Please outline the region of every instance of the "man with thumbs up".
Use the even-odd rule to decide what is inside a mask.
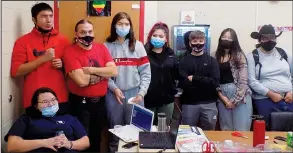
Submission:
[[[52,89],[57,95],[59,103],[60,111],[66,112],[68,103],[67,102],[68,98],[68,94],[65,82],[63,70],[63,64],[61,59],[63,56],[63,52],[65,48],[69,43],[67,39],[56,31],[53,27],[53,10],[49,4],[43,3],[37,3],[31,8],[32,20],[35,26],[31,32],[21,37],[15,42],[12,55],[11,64],[11,77],[17,77],[24,76],[23,99],[23,105],[27,113],[30,112],[30,106],[33,93],[39,88],[43,87],[47,87]]]

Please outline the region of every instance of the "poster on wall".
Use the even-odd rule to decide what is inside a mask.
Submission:
[[[181,12],[180,17],[180,25],[195,25],[195,11],[181,11],[180,14]]]
[[[291,26],[274,26],[275,32],[281,32],[281,31],[285,32],[292,31],[293,29],[293,27]],[[263,25],[259,25],[257,30],[259,31]]]
[[[102,1],[92,0],[88,0],[87,3],[87,12],[88,16],[111,16],[111,1]]]
[[[210,31],[210,25],[196,25],[190,26],[180,25],[176,25],[174,26],[173,27],[173,35],[172,33],[173,39],[173,48],[176,54],[176,55],[180,60],[184,55],[184,54],[186,51],[186,47],[184,43],[184,34],[189,31],[192,31],[199,30],[205,33],[206,41],[205,45],[204,50],[207,54],[210,54],[210,44],[211,40]]]

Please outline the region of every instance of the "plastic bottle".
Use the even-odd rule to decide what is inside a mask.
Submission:
[[[291,131],[287,133],[287,138],[286,143],[287,141],[287,146],[288,146],[292,148],[293,148],[293,131],[292,133]]]
[[[266,125],[264,119],[263,121],[263,116],[259,115],[252,115],[252,119],[254,120],[253,125],[253,147],[254,147],[261,144],[265,144],[265,133]]]

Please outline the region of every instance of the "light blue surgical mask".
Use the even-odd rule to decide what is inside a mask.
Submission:
[[[52,117],[56,114],[59,109],[59,107],[58,102],[57,104],[43,108],[41,111],[43,116],[48,117]]]
[[[130,26],[126,27],[120,27],[116,26],[116,32],[119,36],[125,38],[123,37],[127,37],[125,36],[129,33],[130,29]]]
[[[156,38],[157,37],[152,37],[150,42],[151,42],[152,45],[156,48],[162,48],[164,46],[165,42],[164,40]]]

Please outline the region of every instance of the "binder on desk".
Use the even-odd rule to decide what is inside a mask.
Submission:
[[[180,125],[177,137],[176,146],[178,148],[179,152],[202,152],[202,145],[205,141],[209,141],[208,140],[201,128],[197,127],[192,127],[188,125]]]

